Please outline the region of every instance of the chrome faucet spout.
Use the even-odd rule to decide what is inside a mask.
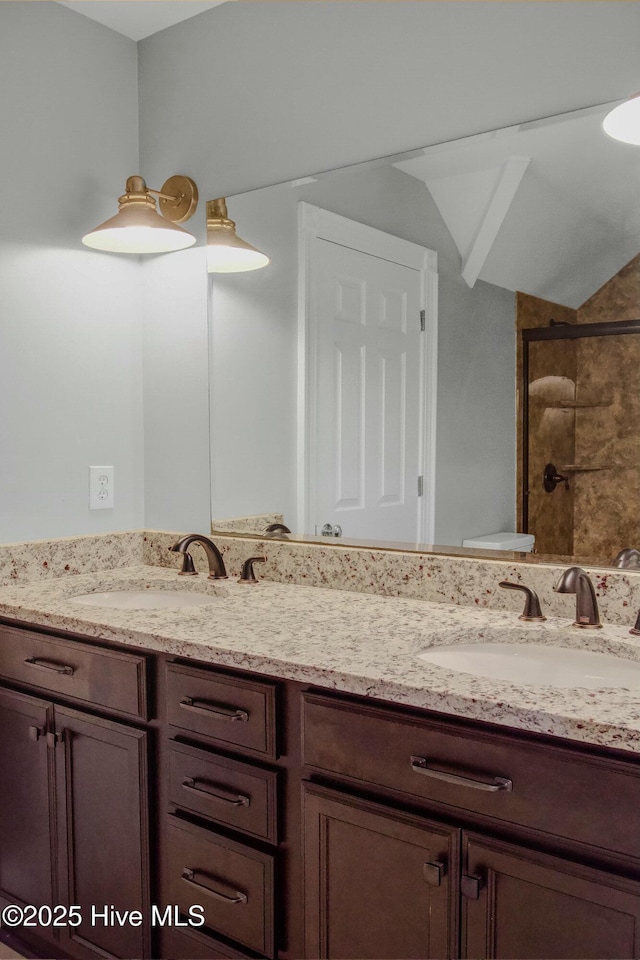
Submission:
[[[173,546],[169,548],[172,552],[177,552],[189,557],[188,548],[193,543],[199,543],[203,548],[207,557],[209,568],[208,579],[227,579],[227,575],[222,555],[214,543],[207,536],[196,534],[189,534],[179,539]],[[183,572],[191,572],[185,571],[183,567]]]
[[[596,629],[601,627],[595,590],[592,582],[588,575],[582,568],[575,566],[565,570],[554,587],[554,592],[576,594],[576,614],[573,626],[583,628]]]

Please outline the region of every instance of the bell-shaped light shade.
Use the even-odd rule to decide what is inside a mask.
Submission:
[[[618,106],[608,113],[603,122],[603,128],[606,133],[613,138],[631,144],[640,145],[640,92]]]
[[[156,202],[150,195],[141,177],[131,177],[127,182],[127,193],[119,198],[119,210],[117,214],[83,237],[81,242],[94,249],[110,252],[136,254],[172,252],[190,247],[195,243],[195,237],[181,227],[160,215],[156,209]]]
[[[227,218],[226,203],[222,199],[207,202],[207,270],[212,273],[229,273],[250,271],[262,268],[270,263],[269,258],[247,242],[238,237],[235,231],[235,223]]]

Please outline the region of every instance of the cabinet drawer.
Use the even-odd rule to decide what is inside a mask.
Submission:
[[[479,731],[470,724],[415,718],[364,704],[340,702],[319,695],[303,694],[304,763],[317,770],[402,793],[521,826],[631,858],[640,857],[640,832],[637,827],[640,804],[640,764],[591,756],[567,747],[527,742],[509,734]],[[503,789],[500,781],[511,781],[511,790]]]
[[[277,843],[277,773],[259,769],[179,743],[170,743],[169,748],[169,798],[171,803],[181,808],[271,843]]]
[[[192,904],[203,906],[206,927],[269,957],[274,957],[273,902],[273,857],[169,816],[168,839],[169,883],[170,899],[186,916]]]
[[[229,677],[204,670],[171,663],[167,665],[168,707],[168,720],[170,725],[188,733],[196,734],[216,744],[241,748],[260,757],[276,759],[275,704],[275,685]]]
[[[142,656],[94,646],[77,641],[48,636],[37,632],[3,625],[0,629],[0,677],[22,683],[54,695],[61,695],[79,703],[101,708],[136,719],[148,719],[146,661]]]

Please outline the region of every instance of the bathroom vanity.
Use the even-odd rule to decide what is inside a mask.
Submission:
[[[20,927],[14,937],[38,956],[142,958],[459,957],[640,957],[640,774],[636,698],[615,690],[605,704],[596,691],[512,691],[512,700],[499,699],[509,688],[415,663],[416,639],[455,621],[455,611],[442,605],[262,583],[252,589],[231,584],[208,606],[176,613],[95,610],[74,614],[68,580],[104,590],[105,575],[0,589],[0,758],[4,785],[0,795],[0,905],[79,907],[82,925]],[[508,623],[508,615],[466,610],[464,632],[483,622]],[[146,568],[150,585],[175,588],[175,573]],[[343,624],[343,636],[330,637],[332,605]],[[118,924],[125,911],[137,911],[141,922]],[[313,639],[322,615],[327,621],[327,636]],[[114,588],[132,574],[121,570],[112,577]],[[387,639],[393,627],[398,640],[390,652]],[[93,905],[101,907],[94,924],[88,923]],[[6,616],[12,596],[16,619]],[[604,645],[616,640],[606,627]]]

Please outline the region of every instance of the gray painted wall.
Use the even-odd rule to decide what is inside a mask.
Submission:
[[[143,518],[140,306],[137,262],[91,252],[80,245],[80,236],[115,212],[115,197],[138,164],[137,59],[136,44],[57,4],[13,2],[0,3],[0,452],[0,542],[100,532],[141,526]],[[115,466],[116,504],[114,510],[88,511],[88,465]]]

